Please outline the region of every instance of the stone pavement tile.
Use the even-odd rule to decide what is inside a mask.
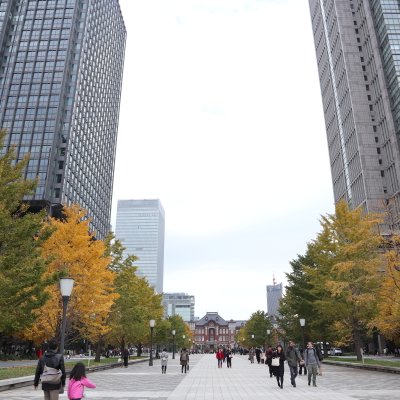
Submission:
[[[131,365],[127,368],[118,368],[92,373],[87,376],[97,385],[97,389],[85,389],[85,398],[91,399],[102,400],[106,399],[111,400],[166,400],[169,395],[181,381],[185,378],[185,374],[182,374],[179,364],[179,355],[174,361],[170,355],[167,371],[167,374],[161,374],[160,360],[154,360],[154,364],[151,368],[147,362]],[[29,399],[43,399],[43,394],[42,390],[34,390],[30,387],[23,388],[0,392],[0,399],[16,400]],[[194,356],[190,358],[190,364],[192,368],[202,356]],[[60,400],[67,400],[67,395],[60,395]]]
[[[324,365],[322,376],[318,376],[316,388],[307,386],[307,376],[298,376],[296,380],[297,388],[290,386],[290,375],[286,364],[285,369],[284,389],[278,388],[275,378],[270,379],[266,365],[251,364],[245,356],[234,356],[232,369],[227,369],[225,363],[222,369],[218,369],[215,355],[197,355],[191,357],[191,367],[188,374],[181,374],[178,359],[170,360],[166,375],[162,375],[159,361],[155,360],[153,368],[146,363],[132,365],[127,368],[120,368],[93,373],[88,376],[98,385],[96,389],[85,391],[88,399],[107,400],[224,400],[253,400],[273,398],[275,400],[385,400],[400,400],[400,382],[399,375]],[[41,390],[34,391],[32,387],[0,392],[0,399],[16,400],[29,399],[43,399],[43,394]],[[60,400],[66,400],[66,394],[60,396]]]
[[[296,380],[297,387],[293,388],[290,383],[289,368],[285,365],[284,389],[279,389],[275,378],[270,378],[267,372],[268,368],[264,365],[250,364],[246,357],[237,356],[232,360],[233,368],[229,369],[225,366],[221,369],[217,369],[217,362],[214,355],[205,355],[196,365],[188,376],[182,381],[168,398],[168,400],[231,400],[266,399],[272,396],[274,400],[286,399],[295,400],[299,399],[316,400],[388,400],[400,400],[400,381],[398,375],[358,370],[340,367],[323,366],[323,375],[317,377],[317,387],[308,386],[306,376],[298,376]]]

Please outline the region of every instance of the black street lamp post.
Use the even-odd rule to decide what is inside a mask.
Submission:
[[[303,351],[305,351],[304,333],[305,325],[305,320],[304,318],[300,318],[299,320],[302,332],[302,343]]]
[[[176,330],[172,330],[173,340],[173,352],[172,359],[175,359],[175,340]]]
[[[153,348],[152,350],[153,342],[153,332],[155,324],[155,320],[151,320],[149,321],[150,329],[150,334],[151,332],[150,340],[150,353],[149,366],[153,366]]]
[[[267,329],[268,342],[268,346],[272,345],[271,344],[270,339],[271,330],[269,329]]]
[[[66,321],[67,307],[69,299],[71,295],[74,283],[74,279],[70,278],[60,278],[60,289],[62,297],[63,309],[62,320],[61,335],[60,352],[62,355],[64,354],[65,340]]]

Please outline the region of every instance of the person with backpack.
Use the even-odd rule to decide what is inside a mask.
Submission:
[[[308,384],[310,387],[311,381],[311,377],[313,382],[313,386],[316,387],[316,377],[318,373],[318,369],[320,368],[321,363],[319,359],[318,354],[312,342],[308,342],[306,348],[304,352],[304,359],[305,363],[308,373]]]
[[[304,370],[304,375],[308,374],[307,373],[307,371],[304,360],[304,350],[302,346],[301,347],[300,345],[299,350],[301,357],[302,360],[299,363],[299,375],[302,375]]]
[[[300,354],[293,341],[289,341],[289,344],[285,352],[285,356],[288,363],[289,368],[291,377],[291,383],[293,387],[296,387],[296,383],[295,380],[298,374],[298,365],[301,360],[302,362],[302,358]]]
[[[189,360],[189,355],[186,349],[187,348],[183,348],[181,352],[180,357],[181,370],[182,374],[184,371],[185,373],[187,372],[187,368]]]
[[[34,381],[34,387],[36,391],[40,380],[41,382],[45,400],[58,400],[60,392],[63,393],[65,385],[66,377],[63,355],[58,353],[58,346],[56,341],[53,340],[48,343],[48,349],[38,362],[36,369]]]
[[[69,400],[82,400],[84,397],[84,387],[92,388],[96,388],[96,385],[87,378],[84,363],[78,362],[73,368],[70,373],[70,377],[67,394]]]
[[[322,376],[322,360],[324,359],[323,352],[321,350],[320,346],[317,344],[315,347],[317,354],[317,356],[320,362],[320,365],[318,369],[318,375]]]

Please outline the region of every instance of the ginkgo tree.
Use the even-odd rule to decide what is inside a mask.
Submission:
[[[104,242],[95,238],[89,227],[89,222],[85,211],[77,205],[63,207],[63,219],[49,218],[48,222],[54,233],[42,244],[42,256],[49,262],[46,274],[50,276],[56,274],[73,278],[75,282],[68,308],[68,326],[83,337],[94,343],[111,329],[107,323],[111,307],[119,296],[114,289],[115,272],[108,267],[112,259],[105,254],[106,250]],[[49,299],[37,314],[37,320],[32,329],[25,332],[25,337],[36,343],[40,343],[56,335],[59,329],[61,312],[61,299],[58,283],[54,283],[46,289]]]
[[[40,253],[40,246],[44,236],[40,234],[44,213],[31,213],[27,204],[23,202],[24,197],[33,193],[37,182],[24,179],[24,173],[29,157],[17,162],[15,152],[11,149],[0,156],[0,335],[14,335],[30,327],[36,318],[36,312],[46,300],[46,295],[44,288],[49,282],[42,276],[47,266]],[[5,130],[0,130],[0,149],[3,145],[6,134]]]
[[[378,304],[377,308],[378,312],[376,316],[373,320],[370,325],[377,328],[386,338],[393,341],[396,345],[400,345],[400,235],[393,235],[385,239],[385,252],[383,258],[382,268],[379,272],[381,281],[380,289],[378,293]]]
[[[116,291],[119,296],[112,308],[109,322],[111,327],[111,331],[107,336],[108,341],[112,344],[117,345],[122,349],[129,344],[134,344],[138,350],[138,354],[140,354],[142,344],[148,342],[150,330],[149,327],[149,322],[152,318],[156,321],[161,320],[163,313],[162,301],[161,295],[156,294],[154,290],[145,279],[136,274],[136,267],[126,265],[121,267],[116,277],[115,282]]]
[[[315,240],[310,244],[308,250],[315,264],[305,270],[316,298],[314,304],[317,311],[316,318],[324,313],[325,319],[332,322],[330,327],[338,337],[353,343],[358,359],[361,359],[361,352],[363,336],[370,331],[370,321],[375,317],[377,308],[377,293],[379,289],[380,281],[378,274],[382,261],[382,256],[378,250],[382,242],[382,239],[377,228],[381,220],[377,215],[365,213],[361,208],[350,210],[346,202],[340,201],[336,206],[334,214],[329,214],[322,217],[321,222],[322,229]]]

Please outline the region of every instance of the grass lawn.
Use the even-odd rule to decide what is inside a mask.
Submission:
[[[33,375],[35,374],[36,366],[18,366],[16,367],[0,368],[0,380],[5,379],[14,378]],[[95,366],[103,364],[111,364],[117,362],[118,358],[105,358],[98,362],[94,362],[92,358],[90,361],[90,366]],[[66,360],[65,364],[67,371],[71,369],[78,361],[76,360],[71,361]],[[88,359],[83,359],[79,362],[83,362],[86,367],[87,365]],[[131,359],[139,359],[143,357],[131,357]]]
[[[364,360],[364,364],[369,365],[376,365],[394,367],[400,367],[400,359],[399,361],[374,359],[365,358]],[[358,361],[354,358],[342,357],[330,357],[325,360],[327,361],[331,360],[332,361],[339,361],[353,363],[362,364],[362,361]]]

